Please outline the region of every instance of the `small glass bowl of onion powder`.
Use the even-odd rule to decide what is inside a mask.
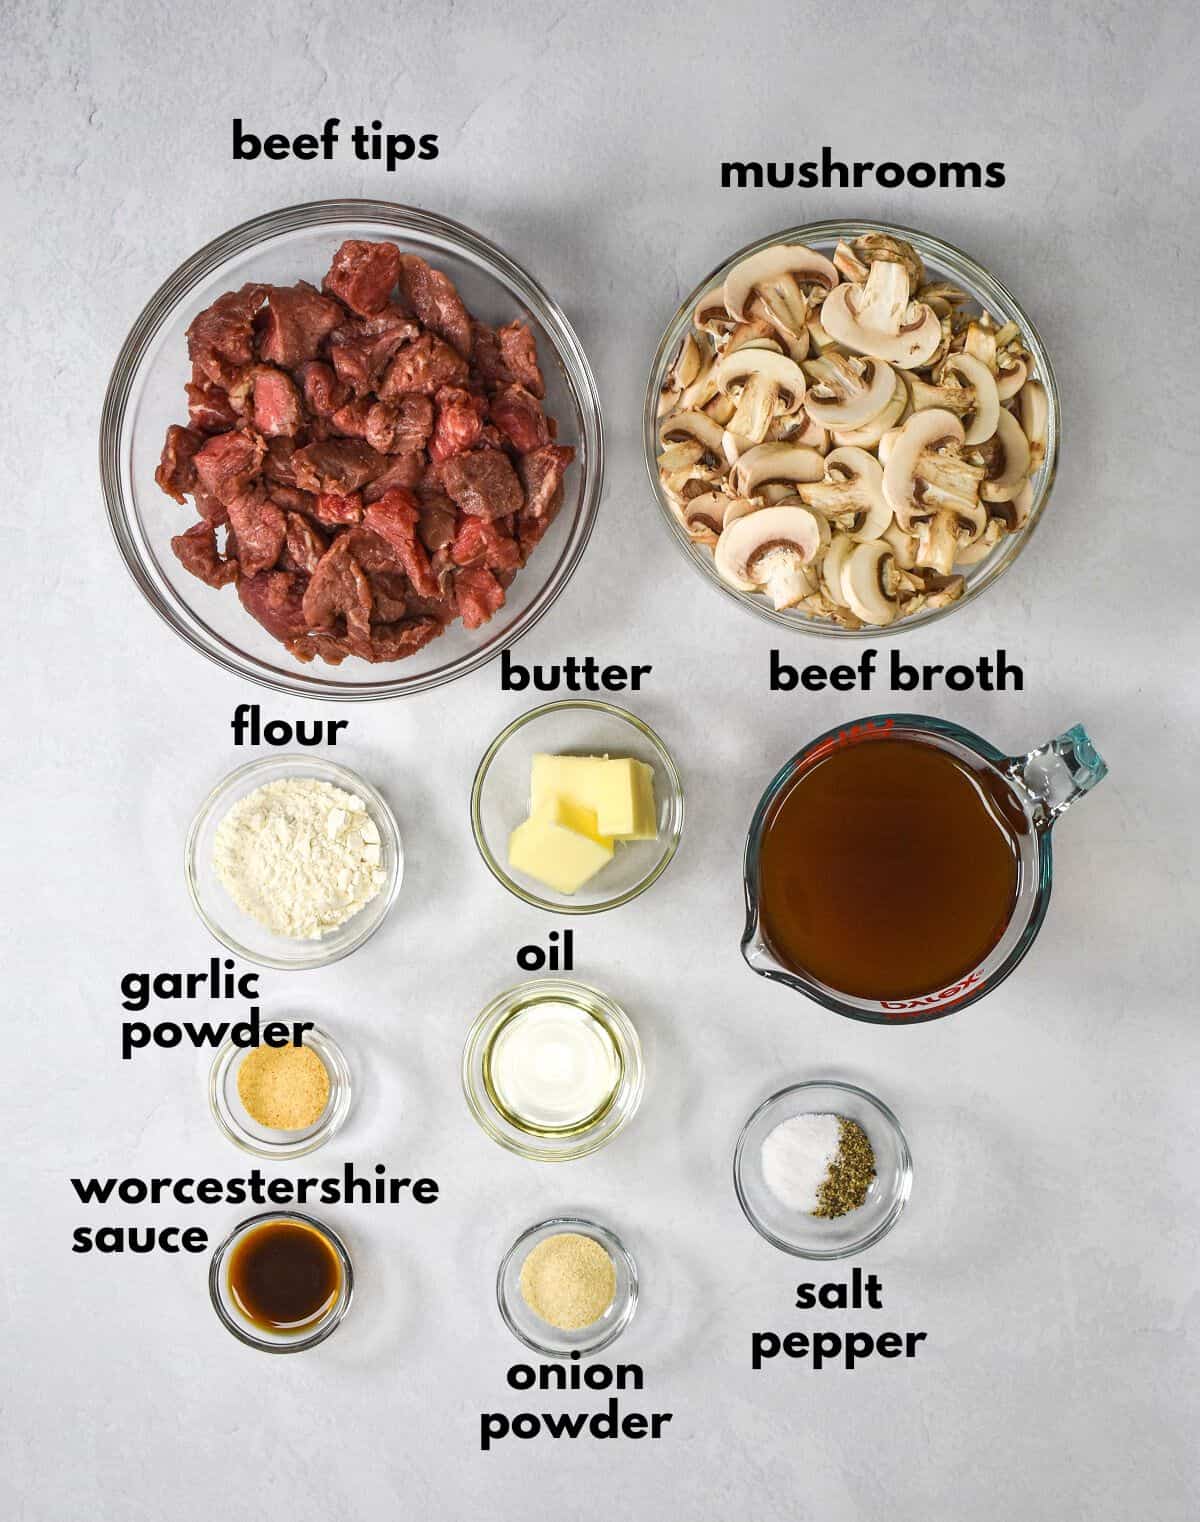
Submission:
[[[628,1123],[640,1104],[644,1081],[642,1050],[636,1030],[624,1010],[600,991],[570,980],[546,979],[527,982],[498,996],[479,1014],[468,1035],[462,1059],[462,1081],[467,1104],[483,1131],[504,1148],[532,1160],[563,1161],[584,1156],[606,1145]]]
[[[784,1252],[808,1259],[838,1259],[856,1255],[880,1240],[896,1222],[911,1192],[913,1159],[897,1118],[881,1100],[853,1084],[832,1081],[799,1083],[777,1092],[756,1108],[742,1128],[734,1151],[733,1172],[738,1200],[748,1220],[767,1241]]]
[[[589,1219],[562,1215],[538,1223],[521,1234],[502,1259],[497,1276],[497,1300],[502,1319],[517,1339],[540,1355],[561,1359],[594,1354],[613,1343],[627,1327],[636,1310],[639,1292],[638,1268],[630,1252],[613,1231]]]

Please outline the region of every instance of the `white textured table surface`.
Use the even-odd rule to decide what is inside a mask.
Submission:
[[[1043,4],[887,7],[633,5],[84,5],[4,6],[6,382],[0,397],[8,577],[6,1069],[0,1512],[19,1519],[494,1517],[865,1519],[1194,1517],[1197,1509],[1196,901],[1194,463],[1196,40],[1178,7],[1095,3],[1056,28]],[[240,685],[176,641],[137,595],[111,545],[95,475],[95,433],[109,367],[133,317],[160,280],[198,245],[244,217],[300,200],[357,194],[422,204],[478,227],[534,272],[577,324],[605,400],[610,472],[593,544],[560,603],[516,652],[526,662],[576,653],[655,666],[638,711],[663,732],[685,772],[690,817],[678,861],[645,899],[577,926],[577,972],[622,1000],[642,1030],[651,1074],[642,1113],[610,1150],[559,1170],[518,1161],[488,1143],[464,1110],[456,1068],[466,1025],[489,996],[516,980],[514,948],[552,928],[490,881],[469,839],[466,794],[482,745],[524,706],[489,668],[434,695],[356,708],[337,755],[385,787],[407,833],[409,880],[386,929],[353,959],[313,975],[263,977],[266,1010],[304,1009],[343,1034],[362,1086],[350,1126],[307,1172],[377,1161],[442,1181],[436,1208],[330,1210],[357,1258],[359,1296],[337,1338],[303,1358],[257,1357],[223,1333],[207,1305],[206,1258],[72,1256],[73,1175],[239,1173],[203,1102],[204,1054],[174,1050],[118,1061],[118,977],[127,970],[202,967],[213,950],[184,893],[180,846],[194,803],[237,760],[227,724],[237,701],[291,718],[314,710]],[[1024,694],[934,694],[922,703],[1018,750],[1084,719],[1113,773],[1059,828],[1055,899],[1044,934],[1018,976],[967,1014],[902,1032],[844,1022],[749,973],[739,958],[741,840],[760,787],[784,758],[819,729],[890,704],[890,697],[768,695],[770,629],[704,589],[670,546],[644,482],[637,421],[648,356],[679,295],[729,251],[773,229],[837,214],[919,224],[980,256],[1029,305],[1055,358],[1066,411],[1061,480],[1035,546],[1001,585],[963,614],[895,642],[911,660],[971,660],[1002,645],[1027,673]],[[788,1079],[829,1073],[861,1081],[892,1103],[910,1135],[917,1177],[908,1213],[863,1264],[882,1275],[886,1308],[826,1322],[928,1332],[917,1359],[818,1372],[800,1363],[748,1370],[750,1331],[820,1326],[790,1309],[795,1281],[815,1275],[772,1250],[743,1222],[729,1183],[732,1139],[753,1103]],[[591,1211],[626,1235],[643,1269],[644,1303],[619,1352],[646,1368],[641,1408],[675,1413],[660,1443],[517,1441],[479,1452],[479,1412],[539,1406],[503,1387],[518,1349],[497,1319],[491,1283],[500,1253],[522,1226],[566,1206]],[[840,158],[1005,160],[1003,190],[721,191],[722,158],[807,159],[827,143]],[[347,161],[231,164],[230,119],[268,130],[304,131],[330,116],[440,134],[441,157],[391,174]],[[215,1240],[239,1211],[110,1211],[109,1220],[202,1220]],[[830,660],[828,644],[792,640],[792,658]]]

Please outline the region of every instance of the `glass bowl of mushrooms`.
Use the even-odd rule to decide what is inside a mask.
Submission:
[[[644,442],[650,479],[673,538],[701,575],[744,606],[777,623],[820,635],[864,637],[931,622],[978,596],[1012,564],[1036,527],[1054,485],[1060,408],[1050,359],[1031,320],[1006,288],[965,253],[924,233],[877,223],[829,221],[789,229],[742,248],[696,287],[670,322],[654,358],[645,401]]]

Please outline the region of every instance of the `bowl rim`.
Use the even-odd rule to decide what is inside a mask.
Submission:
[[[553,977],[532,979],[505,990],[489,1001],[472,1023],[464,1043],[460,1067],[461,1082],[468,1109],[484,1134],[507,1151],[535,1162],[560,1163],[590,1155],[611,1143],[627,1126],[639,1110],[645,1087],[645,1061],[639,1033],[625,1009],[611,996],[579,979]],[[475,1059],[503,1021],[535,1001],[534,995],[560,996],[567,1002],[575,1002],[573,996],[582,993],[599,1007],[613,1042],[620,1047],[623,1063],[622,1077],[606,1109],[586,1130],[559,1136],[550,1135],[526,1140],[518,1128],[507,1123],[491,1101],[484,1084],[476,1082]],[[547,1143],[552,1150],[541,1150],[535,1142]]]
[[[228,1098],[227,1087],[235,1063],[255,1048],[240,1048],[230,1038],[218,1050],[209,1071],[208,1094],[210,1113],[222,1134],[243,1151],[266,1159],[285,1160],[304,1156],[320,1148],[340,1132],[349,1114],[352,1102],[352,1081],[350,1068],[341,1047],[324,1028],[314,1023],[301,1042],[317,1054],[328,1072],[331,1087],[326,1109],[311,1130],[299,1134],[280,1132],[285,1137],[292,1135],[295,1139],[276,1142],[259,1139],[244,1128]]]
[[[210,1259],[208,1278],[210,1301],[222,1325],[242,1343],[256,1350],[272,1354],[290,1354],[308,1350],[325,1341],[341,1324],[350,1307],[354,1292],[354,1273],[352,1259],[341,1235],[329,1225],[304,1212],[286,1209],[264,1211],[240,1220],[215,1248]],[[300,1334],[288,1341],[273,1341],[258,1335],[250,1323],[237,1321],[224,1303],[222,1271],[229,1252],[243,1234],[277,1220],[297,1222],[316,1232],[328,1241],[339,1260],[342,1277],[338,1299],[328,1313],[311,1332]]]
[[[217,235],[181,263],[158,287],[135,319],[118,353],[104,394],[99,433],[99,473],[106,514],[122,563],[156,614],[189,645],[226,671],[275,692],[324,701],[367,701],[428,691],[482,668],[533,628],[555,603],[577,569],[594,529],[604,481],[604,421],[596,380],[582,344],[561,307],[534,277],[497,245],[461,222],[407,204],[366,198],[333,198],[291,204],[243,221]],[[144,562],[131,522],[136,516],[123,491],[122,440],[132,387],[150,350],[181,301],[225,263],[273,237],[336,223],[382,223],[392,226],[398,238],[406,232],[431,234],[457,245],[515,290],[553,342],[579,417],[586,458],[571,535],[560,560],[530,604],[508,629],[451,663],[451,669],[385,680],[355,683],[306,677],[299,661],[295,672],[266,665],[207,628],[195,629],[191,622],[204,623],[181,596],[168,597]]]
[[[636,1261],[624,1242],[611,1228],[583,1216],[562,1215],[549,1217],[523,1230],[503,1255],[497,1272],[496,1285],[497,1303],[503,1322],[518,1341],[543,1356],[570,1361],[573,1355],[591,1356],[610,1346],[628,1328],[639,1303],[640,1283]],[[540,1342],[520,1327],[509,1308],[505,1287],[506,1272],[522,1247],[531,1238],[545,1231],[555,1234],[573,1231],[597,1241],[615,1259],[619,1259],[627,1272],[628,1288],[625,1303],[611,1326],[595,1341],[564,1349]]]
[[[1057,477],[1061,416],[1058,386],[1048,349],[1028,313],[1004,283],[966,252],[945,239],[898,223],[852,218],[836,218],[792,226],[753,240],[714,267],[689,294],[666,325],[650,365],[643,409],[643,457],[655,501],[673,542],[700,577],[737,604],[778,627],[833,640],[876,639],[899,635],[929,625],[967,606],[988,589],[1017,561],[1041,520]],[[815,617],[799,618],[790,610],[777,610],[760,596],[728,586],[707,566],[685,534],[663,493],[656,466],[658,411],[661,378],[678,345],[698,298],[733,266],[750,255],[781,242],[824,243],[866,232],[881,232],[912,242],[920,254],[936,264],[944,258],[951,272],[957,262],[967,267],[973,281],[996,307],[1010,307],[1035,357],[1033,377],[1044,386],[1049,412],[1046,454],[1033,488],[1034,498],[1027,521],[1019,534],[1010,536],[1008,552],[996,559],[996,550],[956,602],[881,626],[852,629]]]
[[[898,1118],[887,1104],[865,1088],[847,1081],[832,1079],[811,1079],[785,1085],[755,1106],[741,1127],[734,1148],[732,1169],[735,1192],[743,1214],[760,1236],[774,1247],[792,1256],[814,1261],[835,1261],[858,1255],[879,1242],[892,1228],[902,1213],[911,1193],[913,1170],[911,1150]],[[741,1172],[746,1143],[754,1125],[770,1107],[795,1094],[815,1089],[833,1090],[854,1095],[875,1110],[897,1141],[899,1157],[897,1194],[886,1214],[876,1227],[851,1243],[835,1249],[805,1249],[773,1232],[754,1212],[743,1188]]]
[[[539,705],[514,719],[489,743],[478,765],[472,785],[470,801],[471,828],[477,849],[492,875],[509,891],[528,905],[556,914],[586,915],[604,912],[631,902],[656,882],[673,859],[679,847],[685,821],[685,798],[683,784],[674,759],[659,735],[650,725],[629,711],[599,699],[564,699]],[[488,772],[503,745],[525,725],[550,713],[568,710],[600,712],[629,724],[648,741],[658,756],[670,783],[674,823],[666,842],[666,848],[650,872],[630,889],[594,904],[560,903],[523,888],[510,877],[487,844],[481,817],[481,797]]]
[[[320,756],[291,752],[256,758],[233,769],[208,791],[194,814],[184,842],[184,872],[189,895],[196,914],[212,936],[236,956],[258,965],[281,971],[302,971],[332,965],[358,949],[378,931],[393,907],[404,878],[405,860],[402,835],[394,814],[386,799],[371,783],[345,765]],[[250,950],[219,924],[202,903],[198,885],[197,851],[200,834],[225,791],[240,782],[290,764],[311,768],[315,765],[329,769],[346,790],[359,790],[373,811],[380,830],[390,835],[396,858],[391,886],[357,912],[363,914],[379,903],[378,913],[341,947],[314,951],[308,955],[290,959]],[[314,940],[312,946],[319,949],[323,942]]]

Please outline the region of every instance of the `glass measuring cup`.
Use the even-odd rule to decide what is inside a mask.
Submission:
[[[760,800],[750,828],[743,865],[747,915],[741,946],[747,964],[760,975],[793,987],[824,1006],[850,1018],[885,1024],[923,1022],[965,1007],[996,987],[1019,963],[1036,937],[1048,908],[1052,883],[1052,828],[1068,807],[1103,779],[1108,770],[1082,726],[1076,726],[1025,754],[1007,755],[973,732],[947,721],[923,715],[882,714],[825,732],[794,756],[775,776]],[[977,767],[982,760],[1000,785],[1005,786],[1029,827],[1012,840],[1018,857],[1017,890],[1013,910],[999,938],[977,966],[942,989],[907,998],[869,998],[839,991],[810,973],[785,963],[771,946],[764,929],[760,866],[761,845],[776,802],[813,768],[839,748],[899,739],[933,746]]]

